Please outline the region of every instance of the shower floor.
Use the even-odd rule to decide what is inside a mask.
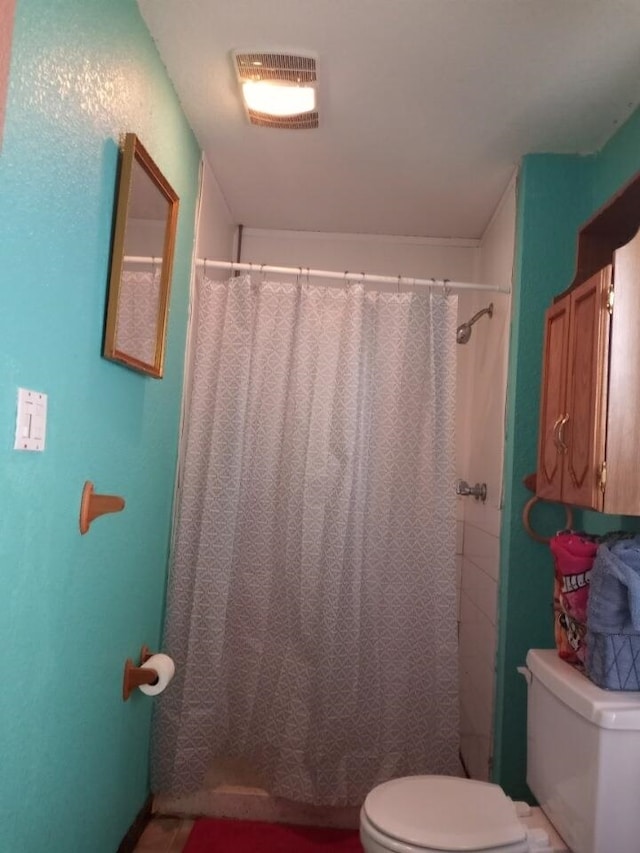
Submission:
[[[170,815],[188,817],[228,818],[236,820],[343,829],[357,829],[359,825],[359,807],[332,807],[314,806],[271,796],[262,788],[247,784],[252,779],[235,776],[239,784],[220,783],[211,779],[201,790],[184,796],[158,795],[154,798],[154,812],[159,815]]]
[[[315,853],[319,851],[326,853],[362,853],[357,831],[276,824],[263,822],[205,818],[194,820],[174,818],[155,818],[147,827],[134,853],[225,853],[232,850],[236,853]]]

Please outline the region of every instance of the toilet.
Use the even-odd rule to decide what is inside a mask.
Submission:
[[[528,683],[527,718],[527,782],[542,808],[532,810],[527,804],[513,802],[497,784],[445,776],[413,776],[393,779],[374,788],[365,799],[360,816],[360,837],[365,853],[520,853],[640,853],[640,692],[616,692],[599,689],[581,673],[558,657],[556,650],[531,650],[521,671]]]

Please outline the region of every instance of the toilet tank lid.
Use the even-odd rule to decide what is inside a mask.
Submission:
[[[449,851],[495,848],[520,842],[526,837],[526,831],[517,818],[515,806],[499,786],[489,783],[452,777],[436,776],[413,776],[395,779],[380,785],[371,791],[365,799],[363,809],[370,822],[382,833],[406,844]]]
[[[590,681],[588,677],[566,662],[560,659],[556,649],[533,649],[528,652],[526,659],[527,666],[533,678],[537,679],[562,702],[584,718],[600,728],[611,729],[640,731],[640,692],[612,691],[601,689]]]

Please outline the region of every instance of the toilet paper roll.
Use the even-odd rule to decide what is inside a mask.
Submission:
[[[156,683],[152,684],[144,684],[139,686],[140,691],[145,694],[152,696],[157,695],[163,692],[174,676],[175,670],[175,664],[171,657],[165,654],[159,653],[153,655],[140,666],[144,669],[152,669],[158,672],[158,679]]]

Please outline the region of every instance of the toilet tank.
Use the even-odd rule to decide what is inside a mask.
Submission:
[[[621,692],[601,690],[584,675],[558,657],[556,650],[530,650],[527,656],[528,704],[527,782],[542,808],[573,853],[631,853],[640,851],[640,692]]]

